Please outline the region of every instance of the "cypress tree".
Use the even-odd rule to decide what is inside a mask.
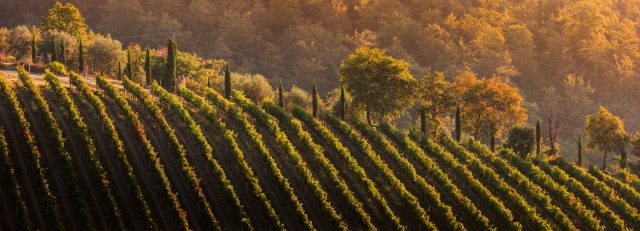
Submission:
[[[133,71],[132,58],[130,49],[127,49],[127,63],[125,67],[126,69],[126,75],[133,81],[135,81],[135,79],[133,75],[134,74]]]
[[[62,38],[60,41],[60,49],[59,60],[62,64],[66,66],[66,58],[65,54],[66,52],[65,48],[64,41]]]
[[[177,78],[177,54],[178,56],[177,44],[175,40],[173,40],[173,55],[172,64],[171,64],[173,67],[172,77],[170,82],[172,91],[176,90],[175,89]]]
[[[346,100],[344,88],[341,83],[340,100],[340,117],[343,121],[345,118],[345,114],[346,110],[345,104],[346,106]]]
[[[37,45],[35,33],[32,33],[31,49],[31,53],[32,63],[36,63],[37,55]]]
[[[85,64],[84,53],[84,47],[82,38],[79,38],[78,41],[79,44],[78,53],[79,51],[78,56],[79,63],[78,70],[80,73],[84,73]]]
[[[541,130],[540,123],[537,119],[536,123],[535,132],[535,136],[536,142],[535,140],[536,150],[536,154],[539,155],[541,151]]]
[[[278,103],[280,107],[284,109],[285,107],[285,105],[283,95],[283,89],[282,82],[280,79],[278,89]]]
[[[422,108],[420,111],[420,125],[421,131],[423,134],[427,134],[426,114],[426,109]]]
[[[169,91],[173,92],[173,86],[175,82],[176,74],[176,51],[177,51],[175,42],[173,40],[169,40],[168,42],[167,49],[168,52],[165,64],[165,70],[164,77],[162,82],[162,86]]]
[[[492,153],[495,152],[495,126],[492,122],[491,127],[490,144],[490,149]]]
[[[460,110],[459,105],[457,108],[456,106],[455,123],[455,139],[459,142],[461,139],[461,123]]]
[[[317,89],[315,81],[314,80],[312,91],[312,107],[313,117],[317,117],[318,113],[318,96]]]
[[[578,142],[577,146],[578,150],[577,149],[578,157],[578,166],[582,166],[582,146],[581,135],[579,135],[578,138]]]
[[[146,84],[149,85],[150,85],[151,81],[151,59],[149,47],[147,45],[145,53],[145,66],[144,71],[145,69]]]
[[[56,40],[52,39],[51,46],[51,55],[50,60],[51,62],[58,61],[57,56],[57,51],[55,41]]]
[[[230,65],[227,63],[225,71],[224,85],[225,87],[225,97],[226,99],[230,99],[231,93],[231,78],[230,69]]]
[[[117,75],[118,79],[121,80],[123,79],[122,76],[123,78],[122,73],[121,62],[119,61],[118,60]]]

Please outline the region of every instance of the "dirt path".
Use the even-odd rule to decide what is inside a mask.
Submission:
[[[46,209],[40,206],[44,201],[44,197],[41,193],[37,176],[31,155],[28,151],[27,145],[21,137],[23,137],[17,124],[12,111],[6,102],[3,99],[0,103],[0,119],[5,129],[5,133],[9,147],[10,155],[13,161],[17,179],[21,184],[23,191],[23,196],[26,204],[29,209],[29,214],[35,229],[47,230],[47,227],[53,227],[51,223],[46,222],[50,219],[46,218]]]
[[[93,173],[92,164],[87,153],[88,151],[85,144],[82,140],[77,131],[77,125],[73,124],[68,124],[68,122],[73,120],[67,110],[50,90],[41,89],[43,96],[47,101],[56,120],[66,138],[65,143],[78,174],[78,178],[81,189],[84,194],[97,226],[96,228],[108,230],[113,230],[117,228],[117,222],[113,216],[109,206],[106,206],[108,199],[101,189],[102,185],[99,183],[100,179]]]
[[[123,221],[126,227],[135,230],[144,230],[146,221],[141,207],[135,207],[139,204],[132,195],[134,191],[130,186],[127,178],[126,171],[122,164],[114,154],[116,152],[113,143],[102,138],[111,136],[104,128],[103,118],[99,118],[91,106],[78,95],[71,93],[71,96],[83,117],[86,123],[89,127],[89,132],[93,140],[96,147],[96,153],[100,158],[105,169],[108,173],[110,184],[113,190],[115,198],[121,211]]]
[[[32,95],[20,89],[16,89],[18,94],[18,98],[25,111],[25,115],[31,124],[31,129],[36,139],[38,146],[42,153],[44,166],[50,170],[47,175],[51,176],[49,182],[53,192],[59,202],[61,214],[64,222],[68,229],[83,229],[88,227],[80,223],[80,212],[73,201],[70,190],[68,189],[62,165],[60,161],[59,153],[55,149],[54,138],[52,137],[43,115],[40,111],[40,109],[36,109],[35,103],[26,99],[33,99]]]
[[[140,139],[132,126],[126,119],[120,108],[101,94],[100,97],[104,104],[109,114],[114,116],[112,118],[115,125],[121,138],[125,142],[125,146],[130,161],[135,171],[139,183],[144,194],[148,201],[150,209],[153,215],[153,219],[158,223],[158,229],[163,230],[177,230],[179,225],[178,221],[173,213],[174,210],[165,194],[158,177],[154,172],[152,163],[146,154],[144,153],[143,146]]]

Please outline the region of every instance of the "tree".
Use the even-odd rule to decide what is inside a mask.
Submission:
[[[121,63],[122,62],[118,62],[117,72],[117,76],[119,80],[122,80],[123,78]]]
[[[441,124],[440,120],[441,120],[440,116],[449,112],[454,105],[454,99],[451,84],[445,80],[444,72],[434,72],[428,74],[423,78],[418,81],[417,94],[418,101],[420,105],[421,131],[426,134],[428,130],[437,131],[437,127]]]
[[[385,51],[373,48],[358,48],[354,53],[350,55],[342,62],[340,70],[340,81],[351,94],[354,107],[364,110],[367,115],[367,120],[370,125],[372,122],[372,116],[379,116],[378,120],[387,117],[393,118],[403,113],[405,109],[413,104],[413,94],[416,81],[408,69],[408,65],[405,61],[399,60],[385,54]]]
[[[582,166],[582,140],[581,135],[578,135],[577,151],[578,157],[578,166]]]
[[[535,139],[534,128],[527,126],[517,126],[510,129],[509,131],[507,140],[505,144],[505,147],[513,149],[517,153],[523,158],[527,156],[528,154],[532,152],[535,144]]]
[[[165,65],[165,71],[163,80],[161,84],[164,88],[173,93],[173,89],[175,82],[177,72],[176,71],[176,53],[177,49],[176,46],[175,41],[171,40],[168,40],[167,51],[167,59]]]
[[[125,67],[126,69],[126,76],[133,81],[135,81],[135,78],[133,68],[131,52],[131,49],[127,49],[127,63]]]
[[[285,108],[285,105],[283,91],[282,81],[280,79],[278,87],[278,102],[279,106],[283,109]]]
[[[640,130],[630,137],[630,139],[631,153],[637,157],[635,158],[640,158]]]
[[[87,43],[87,60],[90,67],[95,71],[101,74],[112,76],[118,73],[117,67],[122,59],[126,54],[122,49],[122,45],[119,41],[112,39],[108,36],[102,36],[96,35],[91,43]]]
[[[31,61],[32,63],[36,63],[37,61],[37,53],[38,53],[36,37],[35,33],[32,33],[31,50]]]
[[[62,4],[60,2],[56,2],[54,6],[48,10],[48,14],[43,20],[41,25],[44,30],[54,30],[63,31],[68,33],[76,37],[84,35],[87,28],[85,21],[80,12],[74,5],[70,3]]]
[[[541,129],[539,120],[536,120],[535,133],[535,139],[536,151],[536,155],[539,155],[541,152]]]
[[[317,117],[318,113],[318,96],[317,89],[315,81],[314,81],[312,89],[312,113],[313,117]]]
[[[311,95],[306,91],[296,86],[292,86],[291,90],[284,94],[284,98],[288,109],[293,109],[291,108],[297,107],[307,112],[312,112],[312,102],[313,100]],[[321,106],[323,102],[319,101],[319,106]]]
[[[455,137],[456,141],[460,142],[461,138],[462,131],[461,128],[461,121],[460,106],[456,107],[455,118]]]
[[[587,147],[591,149],[596,149],[602,151],[604,155],[602,169],[606,170],[606,161],[608,153],[618,151],[621,155],[624,148],[627,135],[624,129],[624,124],[622,120],[608,111],[605,107],[601,106],[596,113],[587,116],[585,122],[586,126],[585,130],[587,141]]]
[[[230,99],[231,93],[231,87],[232,89],[231,82],[231,78],[230,65],[227,63],[225,71],[224,86],[225,99]]]
[[[339,109],[340,107],[340,116],[341,120],[343,120],[345,119],[346,105],[346,100],[344,87],[343,87],[341,83],[340,90],[340,104]]]
[[[523,99],[518,90],[494,76],[490,78],[478,79],[474,73],[469,71],[459,74],[453,86],[457,99],[460,103],[462,115],[465,119],[462,125],[463,129],[471,131],[476,140],[481,133],[489,135],[491,140],[501,137],[502,132],[510,127],[526,121],[527,117],[526,110],[522,106]]]
[[[56,45],[55,40],[52,40],[51,43],[51,55],[50,62],[58,61],[57,49]]]
[[[65,47],[64,40],[61,39],[60,42],[60,53],[58,59],[59,57],[59,62],[66,66],[67,62],[66,61],[66,51]]]
[[[78,70],[80,73],[84,73],[85,67],[85,60],[84,49],[83,40],[84,39],[80,38],[78,40],[78,62]]]
[[[151,83],[151,71],[152,73],[151,66],[151,57],[149,48],[147,45],[145,52],[145,59],[144,68],[146,80],[146,85],[150,85]]]

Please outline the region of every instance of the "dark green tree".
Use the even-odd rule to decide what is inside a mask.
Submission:
[[[314,81],[312,89],[312,111],[313,117],[317,117],[318,113],[318,96],[317,89],[315,81]]]
[[[346,100],[344,87],[341,83],[340,96],[340,117],[343,121],[345,119],[346,105]]]
[[[168,40],[167,50],[168,52],[165,64],[165,71],[163,80],[161,83],[162,86],[169,91],[173,92],[173,89],[176,77],[177,72],[176,71],[176,60],[177,56],[176,52],[177,50],[176,46],[175,41],[171,40]]]
[[[57,51],[56,42],[55,44],[55,39],[52,39],[51,44],[51,55],[50,60],[51,62],[58,61]]]
[[[535,129],[535,139],[536,151],[536,155],[539,155],[541,152],[541,130],[540,123],[537,119]]]
[[[78,68],[79,73],[84,73],[85,63],[84,51],[84,47],[82,38],[79,38],[78,41],[78,59],[79,63]]]
[[[151,84],[151,59],[149,47],[147,45],[145,53],[145,66],[144,71],[145,69],[146,84],[149,85]]]
[[[64,65],[66,65],[66,58],[65,54],[66,52],[65,48],[64,41],[62,38],[60,41],[60,48],[59,61]]]
[[[285,107],[283,91],[282,81],[280,79],[278,89],[278,103],[280,107],[284,109]]]
[[[581,135],[579,135],[578,138],[577,148],[578,162],[578,166],[582,166],[582,144]]]
[[[135,81],[132,62],[131,50],[129,49],[127,49],[127,63],[125,67],[126,69],[126,73],[127,77],[133,81]]]
[[[455,122],[455,138],[458,143],[461,139],[461,132],[462,134],[461,127],[461,122],[460,111],[460,107],[456,107]]]
[[[226,99],[230,99],[231,93],[231,80],[230,65],[227,63],[225,71],[224,83],[225,97]]]
[[[32,63],[36,63],[37,55],[37,43],[35,33],[32,33],[31,50],[31,61]]]
[[[420,127],[421,131],[423,134],[427,134],[427,128],[426,113],[426,109],[422,108],[421,110],[420,108]]]
[[[121,77],[123,77],[121,63],[119,60],[117,69],[117,78],[120,80],[124,79]]]
[[[511,148],[522,157],[526,157],[530,153],[532,152],[535,144],[535,139],[534,128],[527,126],[517,126],[510,129],[509,131],[507,140],[505,144],[505,148]]]

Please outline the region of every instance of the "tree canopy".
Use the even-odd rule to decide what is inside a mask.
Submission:
[[[49,9],[47,16],[43,18],[41,26],[45,30],[56,30],[65,32],[75,36],[80,36],[84,35],[87,29],[87,25],[79,10],[73,4],[69,3],[63,4],[57,1],[54,6]]]
[[[606,107],[600,106],[599,110],[593,114],[587,116],[585,123],[586,125],[585,130],[588,148],[601,151],[604,155],[602,168],[606,169],[606,162],[607,154],[611,152],[616,152],[621,153],[621,148],[623,148],[626,142],[627,134],[624,129],[624,124],[622,120],[608,111]]]

